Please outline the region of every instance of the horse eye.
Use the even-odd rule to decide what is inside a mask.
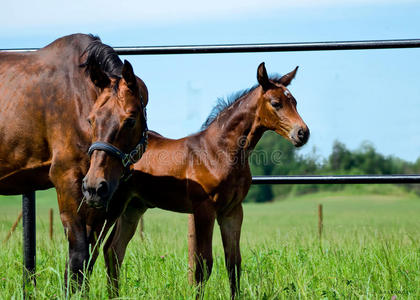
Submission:
[[[87,120],[90,126],[92,126],[92,121],[89,117]]]
[[[272,100],[270,101],[272,102],[270,102],[272,106],[276,109],[281,109],[283,107],[281,102],[280,101]]]
[[[124,123],[127,127],[132,128],[134,127],[136,123],[136,119],[132,118],[127,118]]]

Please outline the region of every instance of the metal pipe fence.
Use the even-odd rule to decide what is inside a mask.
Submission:
[[[295,176],[253,176],[252,180],[252,184],[420,184],[420,175],[416,175],[411,175],[335,175],[313,176],[301,176],[303,175]]]
[[[157,55],[180,54],[205,54],[228,53],[270,52],[312,51],[341,50],[364,50],[375,49],[420,48],[420,39],[397,39],[393,40],[373,40],[351,41],[338,41],[316,42],[286,43],[271,43],[249,44],[226,44],[204,45],[183,45],[161,46],[144,46],[122,47],[114,47],[114,50],[120,55]],[[40,48],[16,48],[12,49],[0,49],[3,52],[25,52],[38,50]]]
[[[205,54],[228,53],[271,52],[314,51],[341,50],[397,49],[410,48],[420,48],[420,39],[398,39],[394,40],[380,40],[346,41],[313,42],[295,43],[274,43],[252,44],[235,44],[201,45],[155,46],[113,47],[119,55],[158,55],[181,54]],[[253,184],[374,184],[420,184],[420,175],[363,175],[359,176],[341,175],[329,175],[327,176],[255,176],[251,179]],[[24,290],[31,280],[35,283],[34,273],[35,269],[35,193],[31,192],[23,196],[24,251]],[[0,49],[0,52],[30,52],[38,50],[37,48],[17,48],[13,49]]]

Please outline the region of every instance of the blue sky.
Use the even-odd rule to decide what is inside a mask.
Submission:
[[[149,127],[169,137],[178,138],[197,131],[218,98],[256,84],[256,70],[259,63],[265,61],[269,73],[287,73],[299,64],[299,71],[290,88],[298,103],[299,111],[311,130],[311,140],[300,152],[306,155],[315,152],[322,157],[328,157],[334,140],[338,139],[352,149],[357,148],[365,140],[371,141],[380,152],[413,161],[420,157],[420,49],[305,52],[242,54],[183,55],[158,56],[124,56],[133,64],[136,74],[146,81],[150,94]],[[329,0],[239,1],[216,0],[206,3],[195,1],[156,1],[150,4],[137,1],[76,1],[65,3],[54,1],[19,1],[3,3],[0,13],[0,48],[29,47],[42,47],[60,36],[77,32],[98,34],[104,43],[114,46],[237,43],[283,42],[420,38],[420,1],[354,0],[333,1]]]

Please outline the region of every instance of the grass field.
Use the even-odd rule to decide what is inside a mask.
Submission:
[[[241,299],[284,299],[291,298],[314,299],[391,299],[394,295],[399,299],[420,299],[420,198],[392,187],[379,190],[381,194],[372,194],[363,189],[352,188],[346,192],[317,194],[291,198],[267,204],[246,204],[241,243],[243,262],[243,273],[241,283]],[[194,299],[195,290],[187,284],[187,216],[159,210],[150,210],[145,217],[145,240],[141,241],[137,234],[129,246],[122,272],[121,299]],[[37,299],[62,299],[66,297],[63,287],[63,275],[67,249],[61,224],[59,220],[54,191],[37,192]],[[6,245],[2,244],[0,250],[0,299],[21,299],[22,263],[21,225]],[[205,299],[229,299],[229,290],[219,230],[216,228],[214,238],[214,269],[206,288]],[[103,299],[107,298],[106,277],[103,259],[101,255],[89,282],[90,288],[86,295],[74,294],[71,299]],[[20,197],[1,197],[0,202],[0,240],[3,240],[20,210]],[[321,242],[317,235],[317,206],[320,202],[324,207],[324,234]],[[53,242],[49,240],[47,216],[50,206],[55,210],[55,234]]]

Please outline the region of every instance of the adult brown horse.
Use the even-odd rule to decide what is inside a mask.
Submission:
[[[19,194],[34,190],[56,187],[61,219],[67,234],[69,243],[69,257],[66,275],[69,267],[71,274],[80,274],[89,258],[89,246],[94,244],[97,234],[89,227],[88,218],[96,208],[104,208],[118,186],[120,179],[131,165],[142,155],[146,143],[147,131],[145,116],[145,109],[148,99],[147,89],[143,81],[136,77],[129,62],[122,62],[114,50],[101,42],[99,38],[90,35],[76,34],[58,39],[39,51],[28,53],[0,53],[0,194]],[[81,205],[82,196],[82,178],[84,196],[88,205]],[[83,276],[77,276],[79,283]]]
[[[142,159],[136,164],[134,173],[130,181],[124,183],[114,197],[116,201],[129,201],[128,207],[118,220],[104,248],[106,264],[114,291],[118,291],[118,270],[123,260],[126,248],[136,229],[139,219],[148,208],[156,207],[177,212],[194,214],[197,244],[195,280],[201,286],[210,274],[212,269],[212,237],[215,218],[220,225],[232,296],[234,298],[239,289],[241,266],[241,257],[239,243],[243,216],[242,203],[250,187],[251,179],[248,157],[266,130],[273,130],[292,142],[297,147],[304,145],[309,137],[309,129],[297,112],[295,99],[286,87],[295,76],[297,69],[279,78],[269,79],[263,62],[258,68],[257,76],[259,85],[238,95],[234,100],[217,106],[205,123],[203,131],[185,138],[174,140],[165,138],[156,133],[150,133],[148,149]]]

